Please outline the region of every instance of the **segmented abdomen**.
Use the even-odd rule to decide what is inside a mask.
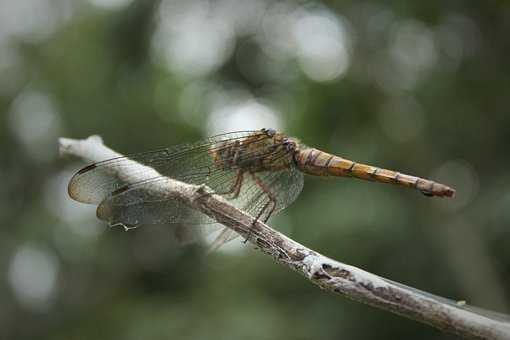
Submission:
[[[429,180],[373,166],[355,162],[312,148],[307,148],[296,153],[295,159],[297,164],[301,171],[309,174],[321,176],[330,176],[353,177],[376,182],[387,183],[418,189],[424,194],[428,196],[449,197],[454,197],[455,190],[445,185]]]

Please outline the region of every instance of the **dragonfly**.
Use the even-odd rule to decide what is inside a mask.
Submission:
[[[351,177],[375,182],[388,183],[417,190],[426,196],[453,197],[456,191],[446,185],[434,181],[352,161],[305,145],[298,140],[273,129],[263,129],[252,131],[241,131],[217,135],[196,142],[107,160],[88,165],[80,170],[71,178],[68,188],[69,196],[79,202],[98,205],[96,216],[111,225],[121,225],[127,228],[133,228],[141,225],[162,224],[201,225],[215,223],[212,219],[192,209],[175,198],[156,196],[149,189],[171,178],[188,184],[205,185],[215,193],[222,196],[239,209],[264,222],[293,203],[302,190],[305,174],[317,176]],[[233,230],[225,228],[212,243],[216,248],[238,236]],[[118,175],[126,171],[133,172],[144,179],[133,183]]]

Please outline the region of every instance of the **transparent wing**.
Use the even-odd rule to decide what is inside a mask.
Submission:
[[[254,216],[265,220],[272,214],[279,212],[295,200],[303,187],[303,174],[293,165],[276,171],[262,171],[254,173],[244,172],[239,168],[221,168],[211,165],[208,172],[181,172],[176,179],[193,184],[205,184],[217,193],[222,195],[236,207]],[[156,196],[147,188],[163,186],[168,181],[167,177],[161,176],[153,179],[125,186],[119,189],[102,201],[98,207],[97,214],[99,218],[113,224],[121,223],[127,226],[135,226],[147,224],[161,224],[176,223],[199,224],[215,223],[215,221],[200,213],[193,210],[183,203],[171,197]],[[291,156],[288,153],[281,151],[275,159]],[[236,182],[239,187],[238,193],[235,192]],[[261,157],[259,152],[256,157]]]
[[[229,149],[241,142],[246,143],[247,139],[254,143],[262,145],[270,138],[265,131],[255,131],[235,132],[211,137],[192,144],[179,145],[169,148],[107,160],[90,165],[75,173],[68,186],[69,195],[74,199],[83,203],[98,204],[102,201],[111,193],[127,184],[163,176],[184,180],[191,179],[193,175],[199,178],[192,183],[198,183],[211,169],[215,165],[211,153]],[[141,163],[146,167],[140,167]]]
[[[302,190],[304,181],[303,177],[303,173],[293,166],[288,168],[277,171],[266,171],[248,174],[248,184],[245,193],[242,194],[241,202],[234,202],[240,209],[247,212],[251,215],[265,221],[271,216],[273,216],[287,207],[294,201]]]

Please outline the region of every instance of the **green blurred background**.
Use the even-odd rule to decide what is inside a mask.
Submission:
[[[458,189],[455,200],[429,199],[411,190],[346,179],[306,178],[304,191],[295,203],[269,223],[298,241],[326,255],[377,274],[423,290],[501,312],[510,313],[510,158],[508,151],[510,140],[510,6],[508,1],[469,2],[285,1],[254,0],[182,1],[78,0],[1,0],[0,5],[0,271],[0,339],[327,339],[454,339],[429,327],[327,293],[238,240],[208,257],[201,246],[177,247],[170,227],[148,227],[125,232],[120,228],[110,229],[95,219],[94,207],[72,202],[65,191],[72,173],[84,165],[80,160],[58,157],[57,137],[82,138],[99,133],[108,145],[121,153],[133,153],[189,141],[225,131],[271,127],[280,129],[310,145],[359,161],[445,182]]]

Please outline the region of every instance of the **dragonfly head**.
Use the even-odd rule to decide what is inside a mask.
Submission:
[[[277,133],[275,129],[269,128],[268,129],[264,128],[263,130],[262,128],[262,132],[266,133],[269,137],[274,137]]]
[[[284,136],[282,136],[280,141],[279,142],[287,151],[291,152],[296,150],[297,148],[297,144],[295,140],[291,138]]]
[[[296,146],[297,146],[295,141],[290,138],[284,138],[282,142],[282,144],[287,150],[288,151],[292,151],[296,150]]]
[[[268,129],[263,129],[263,130],[267,135],[268,136],[273,139],[275,146],[281,145],[286,150],[290,152],[295,151],[297,148],[297,141],[293,138],[291,138],[280,132],[278,132],[275,130],[270,128]]]

